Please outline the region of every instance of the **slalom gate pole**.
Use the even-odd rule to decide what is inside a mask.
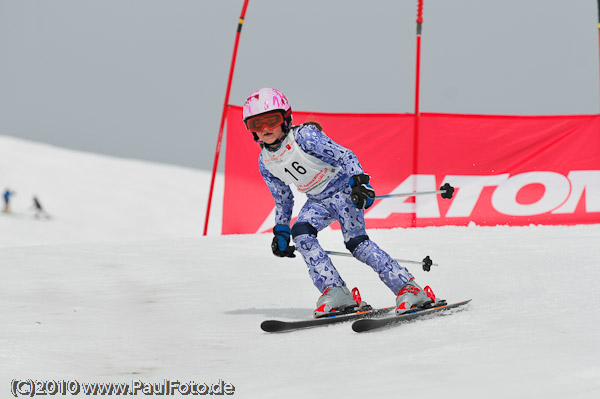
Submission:
[[[415,109],[414,113],[416,117],[420,116],[420,75],[421,53],[421,38],[423,18],[423,0],[418,0],[417,18],[416,45],[416,68],[415,91]],[[414,131],[418,133],[418,129]]]
[[[422,266],[424,271],[430,271],[430,266],[440,266],[437,264],[432,262],[429,256],[427,256],[421,261],[408,260],[392,258],[394,260],[400,263],[418,264]],[[331,255],[347,257],[353,257],[353,255],[349,253],[343,252],[332,251],[326,250],[326,254]]]
[[[232,58],[230,68],[228,81],[223,108],[219,131],[217,141],[216,149],[213,166],[206,213],[203,234],[206,237],[208,226],[215,180],[221,148],[224,126],[226,118],[228,107],[230,91],[234,72],[239,41],[244,20],[245,15],[249,0],[244,0],[244,1],[237,29]]]
[[[416,24],[417,22],[416,40],[416,66],[415,89],[415,101],[414,120],[413,143],[413,175],[416,177],[418,173],[419,129],[420,117],[420,76],[421,54],[421,37],[423,18],[423,0],[418,0],[417,13],[417,17]],[[412,225],[416,228],[416,210],[415,212]],[[416,185],[416,178],[415,180],[415,187]]]
[[[600,55],[600,0],[598,0],[598,28],[599,46],[599,57]],[[599,62],[599,66],[600,68],[600,64]]]

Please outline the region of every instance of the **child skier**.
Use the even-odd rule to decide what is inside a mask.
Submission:
[[[322,294],[318,300],[314,314],[316,318],[333,314],[350,312],[369,306],[361,298],[356,287],[351,293],[317,239],[318,232],[337,220],[340,224],[346,247],[355,258],[371,267],[396,296],[396,314],[403,314],[411,309],[427,306],[435,301],[435,297],[428,285],[424,290],[416,283],[412,274],[369,239],[365,229],[364,210],[373,204],[375,193],[355,154],[333,141],[322,132],[318,124],[309,122],[299,126],[292,126],[292,109],[285,95],[276,89],[264,88],[250,93],[243,107],[243,118],[245,125],[261,148],[259,159],[259,170],[275,201],[276,206],[274,236],[271,249],[275,255],[281,257],[295,257],[294,250],[298,249],[307,265],[312,282]],[[290,184],[296,185],[299,191],[306,194],[308,198],[292,228],[290,228],[294,199]],[[296,246],[289,246],[291,236]]]

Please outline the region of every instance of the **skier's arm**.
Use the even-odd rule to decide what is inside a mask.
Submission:
[[[351,150],[340,145],[332,140],[315,126],[311,125],[304,125],[299,130],[296,140],[303,151],[320,159],[327,163],[340,168],[346,175],[351,176],[364,173],[363,169],[355,154]]]
[[[289,186],[268,171],[261,160],[259,158],[259,170],[264,180],[274,199],[276,207],[275,214],[275,225],[285,225],[290,226],[294,202],[294,198],[293,193]]]
[[[333,141],[317,128],[311,125],[306,125],[301,129],[302,133],[298,138],[298,143],[304,151],[334,166],[340,167],[345,174],[350,177],[349,183],[352,188],[352,201],[357,209],[368,208],[374,203],[375,192],[369,182],[370,178],[369,175],[365,174],[355,154],[350,150]]]
[[[279,257],[294,257],[295,246],[290,246],[291,230],[290,226],[294,202],[294,198],[293,193],[289,187],[282,181],[271,174],[265,167],[261,159],[259,157],[259,170],[273,197],[276,205],[275,216],[275,226],[273,230],[274,236],[271,246],[273,254]]]

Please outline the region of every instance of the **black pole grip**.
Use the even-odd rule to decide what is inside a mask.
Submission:
[[[443,193],[441,193],[441,197],[445,199],[451,199],[455,190],[449,183],[446,183],[440,187],[440,191],[446,191]]]
[[[426,256],[423,260],[423,264],[422,266],[424,271],[429,272],[433,263],[429,256]]]

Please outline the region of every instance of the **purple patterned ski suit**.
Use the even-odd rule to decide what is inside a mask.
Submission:
[[[339,221],[345,244],[355,258],[373,268],[380,278],[392,291],[396,295],[412,276],[406,268],[400,265],[368,238],[365,228],[364,210],[355,208],[350,198],[351,190],[349,183],[350,177],[364,172],[355,154],[350,150],[334,142],[316,127],[312,125],[302,125],[289,131],[302,151],[340,170],[331,179],[320,193],[316,194],[307,193],[308,200],[303,206],[292,230],[293,239],[297,249],[302,255],[308,267],[309,274],[315,286],[323,293],[327,287],[342,286],[346,284],[317,240],[317,232],[322,230],[335,221]],[[276,207],[275,224],[290,225],[294,201],[293,193],[289,186],[271,173],[259,155],[259,170],[275,200]],[[265,146],[262,151],[271,151]]]

